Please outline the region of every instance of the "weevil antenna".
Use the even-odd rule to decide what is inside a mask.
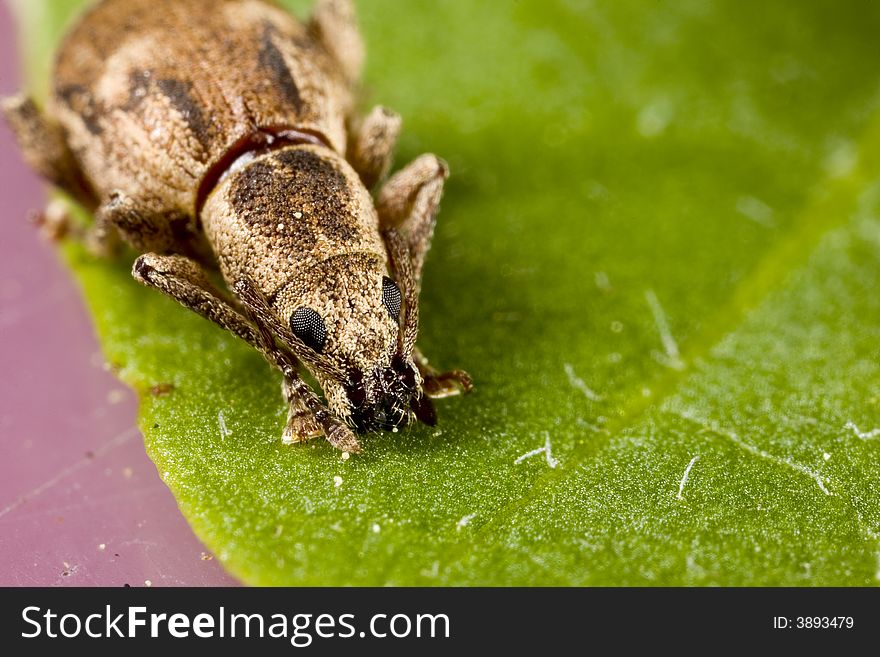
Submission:
[[[404,308],[404,316],[401,333],[401,354],[407,358],[411,357],[417,339],[419,326],[419,314],[418,291],[411,264],[411,256],[409,248],[406,242],[395,228],[389,228],[384,231],[384,235],[390,258],[392,271],[394,276],[403,288]]]

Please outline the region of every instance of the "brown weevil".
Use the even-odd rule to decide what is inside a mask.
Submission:
[[[50,98],[44,111],[24,95],[5,100],[2,107],[29,164],[94,214],[95,222],[84,237],[95,248],[106,252],[120,237],[141,254],[134,263],[132,276],[244,339],[281,370],[289,413],[282,440],[296,443],[322,434],[337,448],[351,452],[361,449],[354,433],[401,427],[415,418],[430,425],[437,421],[430,399],[470,390],[470,378],[462,370],[439,374],[416,349],[421,276],[448,168],[435,155],[422,155],[383,183],[373,198],[370,192],[388,173],[401,118],[380,106],[361,119],[354,116],[354,100],[364,52],[350,0],[319,0],[310,20],[304,25],[272,3],[259,0],[102,0],[89,9],[67,34],[57,54]],[[310,370],[324,391],[326,406],[297,374],[300,362]],[[218,268],[227,289],[212,282]]]

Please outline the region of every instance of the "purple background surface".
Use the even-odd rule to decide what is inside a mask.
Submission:
[[[141,435],[135,426],[136,402],[134,395],[103,368],[104,362],[78,289],[50,244],[44,243],[26,217],[44,204],[45,190],[35,175],[24,165],[6,124],[0,121],[0,331],[0,585],[5,586],[145,586],[205,586],[235,584],[192,533],[144,450]],[[17,91],[19,78],[14,29],[8,7],[0,2],[0,97]]]

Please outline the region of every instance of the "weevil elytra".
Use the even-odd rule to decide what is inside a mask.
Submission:
[[[419,293],[424,259],[429,248],[447,168],[435,155],[423,155],[385,181],[373,197],[370,191],[387,176],[401,119],[381,106],[359,119],[354,114],[354,99],[363,58],[363,48],[350,0],[319,0],[309,23],[302,24],[274,4],[261,0],[100,0],[65,36],[57,56],[50,98],[44,111],[24,95],[4,100],[3,110],[30,165],[92,212],[96,219],[86,238],[93,247],[106,251],[119,236],[141,254],[134,263],[133,276],[247,341],[281,371],[289,413],[282,440],[296,443],[322,434],[337,448],[351,452],[361,449],[354,432],[398,428],[415,418],[430,425],[437,419],[429,397],[443,397],[471,389],[470,378],[462,371],[440,373],[432,369],[416,347]],[[310,370],[324,391],[326,406],[298,375],[300,363]],[[211,282],[217,268],[226,284],[226,291]]]

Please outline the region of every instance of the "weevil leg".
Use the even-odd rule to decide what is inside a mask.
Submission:
[[[95,211],[95,222],[87,241],[94,251],[106,251],[115,244],[120,236],[138,252],[152,252],[184,254],[203,263],[211,263],[210,249],[203,236],[193,229],[194,223],[190,218],[182,214],[164,214],[155,207],[162,203],[151,204],[150,198],[133,198],[116,189]]]
[[[136,250],[140,252],[167,252],[175,245],[175,238],[169,221],[149,210],[146,206],[120,191],[115,191],[96,209],[92,240],[98,245],[112,241],[115,233],[120,236]]]
[[[468,373],[462,370],[454,370],[447,372],[440,372],[431,366],[428,360],[416,347],[413,352],[413,360],[421,375],[423,382],[423,389],[430,398],[442,398],[469,393],[473,387],[472,379]]]
[[[149,200],[134,198],[119,190],[114,190],[95,212],[95,239],[100,240],[110,238],[114,230],[137,251],[167,252],[186,247],[192,238],[183,230],[190,221],[187,217],[170,216],[159,212],[151,207]]]
[[[298,377],[294,379],[285,379],[283,386],[283,393],[289,405],[288,420],[281,440],[287,444],[305,441],[324,434],[329,443],[341,451],[356,453],[361,452],[361,447],[352,430],[326,409],[315,394],[303,380]]]
[[[283,443],[300,442],[324,433],[330,442],[341,449],[351,452],[359,451],[359,446],[346,426],[342,425],[346,431],[341,432],[328,411],[297,373],[297,363],[291,355],[278,349],[268,332],[250,321],[238,311],[209,280],[203,267],[191,259],[178,255],[160,255],[149,253],[138,257],[133,266],[133,277],[141,283],[165,293],[186,307],[234,334],[262,353],[269,362],[279,368],[284,376],[283,395],[289,406],[288,420],[282,435]]]
[[[187,257],[176,255],[158,255],[154,253],[148,253],[140,256],[135,260],[132,271],[133,277],[143,285],[154,288],[173,298],[182,305],[231,332],[262,352],[271,362],[275,363],[274,355],[266,354],[260,333],[224,296],[209,280],[202,266]]]
[[[288,444],[302,442],[323,435],[323,431],[316,419],[314,412],[310,411],[306,392],[312,391],[303,391],[302,387],[306,384],[299,379],[291,380],[286,377],[282,383],[282,393],[289,406],[287,421],[282,437],[282,442]]]
[[[94,209],[96,200],[68,145],[62,128],[43,113],[31,98],[23,94],[19,94],[0,100],[0,109],[12,130],[27,163],[42,176],[68,194],[88,209]]]
[[[427,154],[419,157],[388,180],[379,193],[377,204],[381,227],[385,230],[395,228],[406,242],[411,260],[408,275],[412,280],[406,282],[420,288],[424,260],[430,246],[445,180],[448,176],[448,169],[445,163],[435,155]],[[423,379],[423,388],[429,397],[440,398],[470,392],[473,386],[471,377],[462,370],[440,372],[432,367],[417,347],[411,353]]]
[[[376,204],[382,229],[396,228],[407,242],[411,257],[411,270],[416,286],[420,287],[423,264],[430,246],[445,180],[448,176],[448,168],[444,161],[432,154],[424,154],[393,175],[380,190]]]
[[[357,25],[356,14],[352,0],[318,0],[309,23],[309,29],[312,35],[328,52],[338,64],[349,83],[353,85],[359,80],[364,60],[364,47],[361,35]]]
[[[169,251],[175,244],[169,221],[164,221],[121,192],[114,192],[110,197],[98,206],[94,213],[94,222],[89,226],[80,225],[72,219],[70,206],[65,199],[55,199],[49,203],[44,211],[38,214],[35,222],[44,236],[54,241],[66,238],[72,238],[84,244],[93,254],[106,257],[114,255],[120,245],[120,236],[138,251]]]
[[[393,151],[400,131],[401,123],[400,116],[391,110],[382,106],[376,106],[361,122],[351,134],[348,152],[349,161],[360,176],[366,187],[370,189],[387,175],[393,161]]]

